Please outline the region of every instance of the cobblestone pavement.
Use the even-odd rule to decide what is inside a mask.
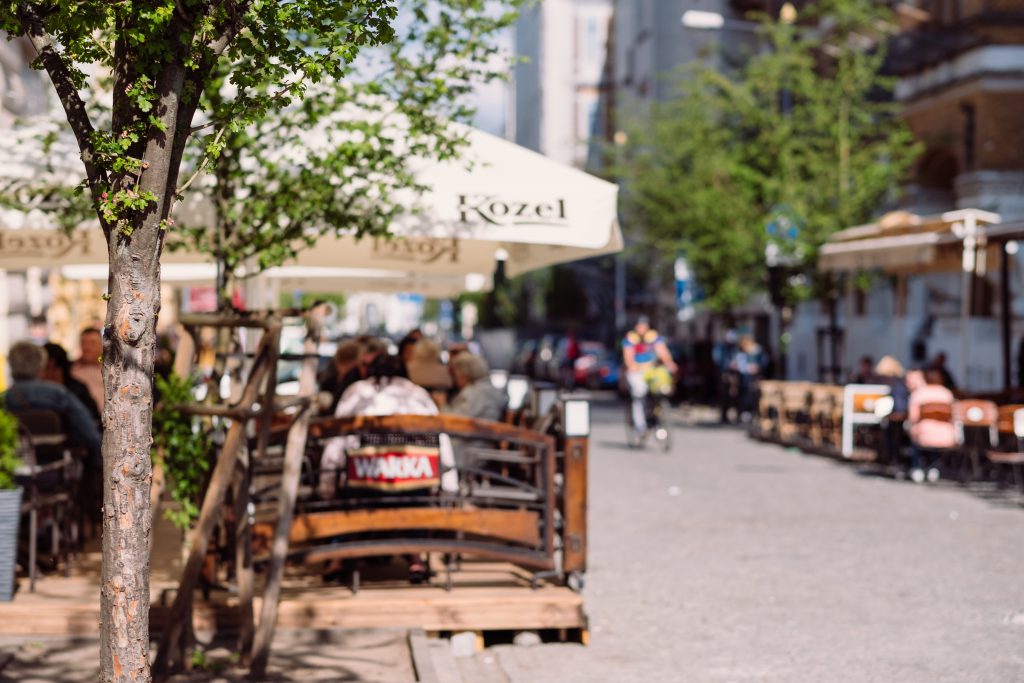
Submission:
[[[592,627],[591,647],[568,645],[494,648],[479,656],[495,657],[514,683],[703,681],[855,682],[1024,682],[1024,509],[949,485],[927,486],[870,476],[854,467],[749,440],[739,431],[708,426],[678,427],[672,454],[626,449],[620,408],[596,407],[591,465],[590,568],[584,593]]]

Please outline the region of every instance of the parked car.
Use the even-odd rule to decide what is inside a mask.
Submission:
[[[593,353],[585,353],[576,362],[576,380],[577,384],[593,390],[606,389],[616,389],[619,379],[619,368],[620,362],[617,354],[601,345],[601,348]]]

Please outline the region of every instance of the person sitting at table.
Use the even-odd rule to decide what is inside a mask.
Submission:
[[[415,328],[406,334],[400,341],[398,345],[398,357],[406,368],[408,368],[408,364],[413,357],[413,348],[417,342],[424,338],[423,332],[419,328]]]
[[[95,423],[102,429],[100,411],[91,394],[88,387],[71,375],[71,362],[65,349],[57,343],[47,342],[42,347],[47,355],[47,361],[40,378],[47,381],[62,385],[79,400],[89,413]]]
[[[387,348],[384,342],[375,337],[358,337],[355,341],[359,346],[359,353],[358,362],[350,366],[347,372],[340,376],[333,393],[339,397],[352,385],[368,377],[368,372],[370,367],[376,359],[387,355]],[[337,406],[337,399],[332,405]]]
[[[30,342],[15,343],[11,348],[8,357],[13,383],[9,390],[0,395],[0,401],[9,412],[16,413],[20,411],[39,410],[51,411],[59,415],[67,431],[67,437],[87,451],[89,465],[95,468],[102,468],[101,437],[98,427],[83,404],[65,387],[57,383],[43,379],[42,375],[47,362],[47,355],[44,349]]]
[[[335,417],[404,415],[435,415],[439,412],[427,391],[405,378],[400,358],[382,355],[375,359],[367,369],[367,377],[351,385],[342,396],[334,412]],[[332,438],[327,442],[321,459],[320,474],[317,491],[321,498],[330,499],[337,495],[339,478],[345,471],[347,460],[347,451],[359,448],[360,438],[354,435]],[[430,574],[422,558],[414,555],[407,555],[410,579],[414,583],[422,582]],[[334,576],[341,567],[337,563],[328,568],[327,575]],[[453,466],[452,458],[442,456],[442,465]]]
[[[331,395],[330,403],[323,412],[333,414],[344,390],[358,379],[354,380],[345,386],[344,382],[351,372],[359,366],[363,351],[362,345],[357,340],[346,340],[339,343],[331,360],[330,366],[320,384],[320,391]]]
[[[870,378],[871,383],[884,385],[889,387],[891,396],[894,402],[893,413],[906,414],[908,405],[909,393],[905,378],[905,372],[901,363],[892,356],[884,356],[876,365]]]
[[[899,466],[905,435],[903,426],[907,414],[909,395],[909,391],[904,377],[905,373],[902,364],[893,357],[887,355],[882,358],[868,375],[870,383],[879,384],[889,387],[891,397],[893,401],[893,407],[884,424],[884,434],[887,460],[890,464]]]
[[[72,363],[71,375],[87,386],[97,407],[102,414],[105,399],[102,372],[101,358],[103,351],[102,333],[98,328],[90,327],[83,330],[80,335],[80,357]]]
[[[448,369],[441,361],[440,346],[431,339],[423,338],[416,342],[412,347],[410,358],[406,363],[409,380],[429,391],[439,390],[446,393],[452,386],[452,379]]]
[[[873,371],[873,362],[871,356],[865,355],[858,362],[857,370],[850,375],[849,383],[858,384],[872,384],[876,377],[877,369]],[[888,356],[884,358],[892,358]]]
[[[908,405],[908,415],[911,425],[911,477],[914,482],[921,483],[925,481],[934,482],[940,478],[940,471],[936,465],[940,451],[957,446],[956,432],[952,421],[945,421],[921,417],[921,407],[927,404],[953,405],[954,397],[951,391],[943,385],[943,375],[932,367],[923,372],[914,370],[907,374],[907,385],[910,391]]]
[[[449,406],[445,407],[444,412],[474,418],[498,421],[503,417],[507,401],[506,393],[494,387],[489,378],[489,367],[483,358],[464,351],[451,361],[451,369],[454,382],[459,391]]]
[[[59,416],[70,445],[82,447],[86,452],[83,495],[88,502],[84,508],[92,521],[99,522],[102,500],[102,475],[103,465],[100,430],[87,409],[69,390],[60,384],[42,379],[42,374],[47,362],[47,353],[43,348],[27,341],[15,343],[10,349],[8,358],[13,384],[8,391],[0,395],[0,405],[13,414],[32,410],[51,411]]]

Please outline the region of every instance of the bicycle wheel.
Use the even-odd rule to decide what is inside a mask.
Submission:
[[[653,432],[655,440],[662,452],[670,452],[672,445],[672,433],[670,425],[670,406],[667,398],[663,397],[659,399],[654,412],[656,418],[656,422],[653,426]]]
[[[640,448],[643,444],[643,435],[639,434],[635,427],[632,412],[632,405],[631,400],[627,400],[625,406],[626,438],[627,446],[632,449]]]

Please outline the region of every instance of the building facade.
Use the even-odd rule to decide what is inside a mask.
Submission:
[[[903,209],[918,215],[935,215],[956,209],[975,208],[999,213],[1004,222],[1024,219],[1024,0],[921,0],[896,6],[902,29],[890,47],[890,67],[896,78],[895,94],[905,119],[923,149],[901,203]],[[896,275],[876,273],[867,292],[850,287],[842,302],[841,317],[844,334],[842,365],[849,370],[861,356],[893,355],[909,366],[920,364],[945,351],[961,385],[974,392],[1001,389],[1003,372],[999,343],[998,275],[994,263],[968,286],[971,315],[965,332],[960,319],[965,288],[961,272],[938,272]],[[794,323],[790,362],[795,377],[812,379],[822,351],[814,346],[822,325],[817,306],[805,306]],[[1014,349],[1010,376],[1018,379],[1022,366],[1024,301],[1016,295],[1010,309],[1010,326]],[[1024,263],[1014,243],[1009,257],[1011,295],[1024,292]]]
[[[1024,126],[1020,126],[1024,109],[1024,0],[918,0],[915,6],[901,11],[905,31],[893,42],[892,69],[899,78],[895,93],[904,108],[904,116],[916,137],[925,146],[908,199],[922,209],[974,207],[997,212],[1007,219],[1024,216]]]
[[[513,114],[511,118],[511,137],[518,144],[565,164],[583,167],[587,160],[588,142],[600,125],[600,108],[606,83],[604,78],[609,25],[612,12],[612,0],[547,0],[524,9],[515,30],[515,50],[519,60],[514,71]]]

